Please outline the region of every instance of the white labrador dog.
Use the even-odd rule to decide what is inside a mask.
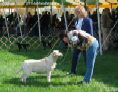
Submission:
[[[20,70],[18,71],[21,71],[22,69],[23,73],[21,77],[21,81],[26,83],[26,80],[31,73],[34,72],[47,73],[47,79],[49,83],[51,80],[51,73],[54,69],[56,66],[56,62],[59,56],[63,56],[64,55],[60,52],[58,51],[60,50],[53,50],[53,51],[49,56],[42,59],[36,60],[32,59],[26,60],[24,60],[23,64]]]

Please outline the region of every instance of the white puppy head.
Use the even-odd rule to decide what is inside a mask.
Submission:
[[[72,30],[68,32],[67,35],[69,39],[70,43],[74,45],[75,43],[76,45],[79,40],[78,35],[78,30]]]
[[[77,36],[73,36],[71,39],[73,45],[78,43],[79,42],[79,38]]]
[[[74,34],[78,34],[78,30],[72,30],[68,32],[67,35],[69,39],[70,40],[71,40]]]
[[[60,50],[53,50],[52,55],[55,57],[63,56],[64,55],[60,52],[58,51]]]
[[[67,35],[69,39],[70,41],[73,36],[73,31],[69,31],[67,34]]]

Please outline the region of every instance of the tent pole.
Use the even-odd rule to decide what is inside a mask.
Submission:
[[[52,26],[52,14],[53,8],[52,10],[53,6],[52,3],[53,5],[53,0],[51,2],[50,10],[51,12],[51,17],[50,15],[51,21],[51,28]]]
[[[86,0],[84,0],[84,5],[86,9],[87,5]]]
[[[3,6],[3,13],[5,17],[5,24],[7,29],[8,39],[10,37],[8,25],[5,12],[4,8]],[[3,5],[4,6],[4,2],[2,3]]]
[[[64,13],[64,17],[66,30],[64,31],[67,32],[68,31],[67,20],[65,10],[63,2],[63,0],[61,0],[62,4],[62,8]]]
[[[37,1],[37,11],[38,21],[38,25],[39,35],[39,39],[41,43],[41,35],[40,24],[40,20],[39,13],[38,0]]]
[[[100,23],[100,19],[99,6],[99,0],[96,0],[96,4],[97,12],[98,24],[98,26],[99,38],[100,50],[99,48],[100,52],[100,55],[104,54],[102,53],[102,49],[101,36],[101,30]]]
[[[16,0],[14,1],[15,3],[16,10],[18,21],[18,26],[20,29],[20,33],[22,38],[23,38],[22,31],[20,23],[20,21],[19,17],[20,17],[18,13],[18,8],[17,7]]]

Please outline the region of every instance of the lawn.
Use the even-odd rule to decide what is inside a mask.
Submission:
[[[23,60],[28,59],[32,59],[30,58],[37,59],[42,58],[46,56],[49,51],[50,50],[31,50],[27,52],[24,51],[18,52],[15,50],[14,51],[0,50],[0,92],[118,92],[118,50],[115,50],[103,53],[103,55],[98,55],[97,58],[95,66],[93,78],[91,83],[89,84],[82,85],[78,84],[77,86],[76,82],[81,81],[83,78],[85,70],[85,64],[82,57],[78,67],[78,71],[77,75],[66,75],[67,72],[69,72],[71,64],[71,53],[70,49],[66,54],[66,50],[64,50],[62,51],[64,55],[64,56],[58,59],[56,68],[53,72],[52,76],[51,83],[49,83],[48,84],[47,79],[45,74],[40,74],[32,73],[31,76],[27,79],[27,83],[25,84],[21,83],[19,79],[21,74],[17,74],[16,71],[19,70],[20,67],[23,61]]]

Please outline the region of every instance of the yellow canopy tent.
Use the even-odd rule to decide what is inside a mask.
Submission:
[[[99,2],[99,7],[102,8],[117,8],[118,6],[118,0],[98,0]],[[96,8],[96,0],[86,0],[87,6],[91,8]],[[84,0],[80,0],[82,1]]]
[[[73,3],[70,5],[66,5],[66,7],[70,8],[74,8],[79,4],[84,5],[85,3],[84,1],[86,1],[86,5],[87,6],[90,8],[96,8],[96,0],[68,0],[66,1]],[[116,0],[99,0],[99,7],[102,8],[117,8],[118,6],[118,1]],[[57,5],[57,8],[60,8],[60,5]]]
[[[99,7],[102,8],[117,8],[118,7],[118,3],[114,4],[100,4]],[[96,8],[96,5],[86,5],[90,8]]]
[[[118,0],[105,0],[106,2],[113,3],[118,3]]]
[[[8,2],[3,5],[2,2],[3,4],[4,0],[0,0],[0,8],[17,8],[15,7],[20,8],[26,8],[26,5],[24,5],[25,1],[26,0],[17,0],[17,5],[15,5],[14,0],[7,0],[9,1],[5,0],[6,3],[6,1]],[[96,0],[65,0],[67,1],[71,3],[72,4],[68,4],[65,6],[69,8],[73,8],[77,5],[80,4],[84,5],[84,1],[86,1],[88,7],[91,8],[96,8]],[[118,0],[99,0],[99,4],[100,2],[99,7],[102,8],[112,8],[110,7],[114,8],[118,7]],[[37,6],[34,4],[29,4],[31,5],[27,5],[27,7],[34,8]],[[58,3],[54,5],[58,8],[62,7],[58,4]],[[45,5],[39,5],[39,7],[43,7]]]

